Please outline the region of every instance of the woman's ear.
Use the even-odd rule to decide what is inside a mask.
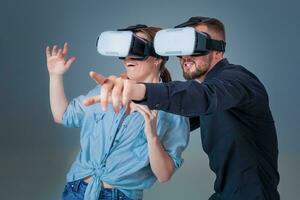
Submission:
[[[160,66],[163,60],[160,58],[155,58],[155,62],[154,62],[156,66]]]

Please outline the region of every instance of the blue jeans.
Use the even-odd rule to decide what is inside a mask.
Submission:
[[[106,188],[102,188],[100,194],[99,200],[133,200],[129,198],[123,193],[119,190],[115,188],[110,189]]]
[[[62,195],[62,199],[60,200],[82,200],[84,199],[84,195],[87,185],[87,183],[82,180],[78,180],[73,182],[68,182],[65,186],[64,191]],[[119,190],[115,188],[110,189],[106,188],[102,188],[99,196],[99,200],[133,200],[129,198],[126,195]]]

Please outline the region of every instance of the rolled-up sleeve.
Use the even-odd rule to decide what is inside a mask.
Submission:
[[[86,97],[83,95],[80,96],[70,101],[65,112],[64,113],[62,121],[62,124],[67,127],[76,128],[77,128],[81,127],[82,121],[84,117],[85,113],[85,106],[80,102]]]
[[[177,169],[181,167],[184,161],[182,157],[182,153],[186,148],[189,142],[189,133],[190,131],[189,122],[188,118],[176,115],[173,115],[169,114],[173,117],[169,120],[165,122],[168,123],[168,128],[163,138],[162,143],[164,147],[166,152],[167,152],[174,162],[175,169]]]
[[[92,96],[99,95],[100,93],[100,87],[98,86],[96,87],[90,91],[89,91],[87,95],[81,95],[77,97],[70,101],[63,115],[62,122],[62,123],[65,127],[76,128],[80,128],[82,125],[83,119],[84,119],[87,108],[87,106],[83,105],[82,102],[85,99]]]

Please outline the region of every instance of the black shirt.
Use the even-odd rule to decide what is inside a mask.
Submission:
[[[189,117],[200,117],[202,145],[209,158],[210,167],[216,175],[214,187],[216,193],[212,195],[218,199],[243,200],[252,200],[256,199],[279,200],[279,195],[277,188],[279,181],[278,164],[278,146],[275,126],[269,106],[268,96],[264,87],[257,77],[243,67],[238,65],[230,64],[227,59],[223,59],[210,70],[202,83],[195,81],[177,81],[157,84],[153,83],[145,83],[146,87],[146,99],[140,103],[148,105],[150,109],[164,110],[165,111]],[[193,130],[197,127],[193,122]]]

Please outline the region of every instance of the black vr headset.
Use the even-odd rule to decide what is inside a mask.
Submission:
[[[204,21],[209,20],[212,18],[200,17],[192,17],[187,21],[174,27],[173,29],[165,29],[158,32],[155,37],[154,41],[154,45],[156,53],[162,56],[178,56],[180,57],[184,55],[188,55],[197,56],[206,55],[212,51],[216,51],[225,52],[225,48],[226,44],[225,41],[212,39],[208,33],[196,31],[193,27],[189,26],[195,25],[201,22],[206,22]]]
[[[149,27],[141,24],[137,24],[139,25],[130,26],[126,28],[120,29],[116,31],[106,31],[101,33],[97,40],[96,47],[97,45],[97,50],[101,55],[110,56],[115,56],[121,58],[119,59],[123,59],[129,55],[132,59],[139,60],[144,60],[151,56],[159,58],[166,60],[169,58],[167,57],[161,56],[155,53],[153,43],[146,40],[138,36],[134,33],[141,29]]]

